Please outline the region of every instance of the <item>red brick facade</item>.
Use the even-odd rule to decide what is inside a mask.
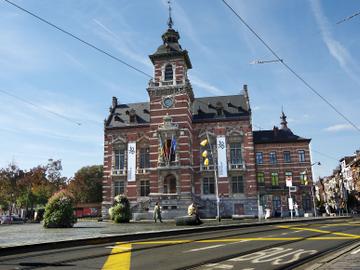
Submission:
[[[198,205],[203,216],[216,216],[216,203],[214,171],[214,163],[204,166],[201,154],[204,149],[200,145],[201,141],[208,138],[213,146],[213,159],[217,158],[217,138],[224,136],[226,141],[226,155],[227,177],[218,177],[218,189],[220,197],[221,215],[226,216],[241,214],[257,215],[258,195],[269,194],[275,194],[275,189],[257,188],[256,169],[265,172],[265,187],[269,186],[269,173],[276,171],[282,176],[287,170],[292,170],[294,182],[301,171],[309,167],[310,162],[285,164],[281,163],[280,152],[284,150],[290,150],[295,159],[297,149],[305,149],[305,157],[309,157],[308,141],[296,143],[276,144],[254,144],[248,93],[246,85],[242,94],[219,97],[195,98],[191,85],[187,77],[187,71],[192,68],[187,51],[182,49],[178,42],[179,34],[170,27],[162,37],[164,42],[150,58],[154,66],[154,78],[150,82],[147,89],[149,96],[149,102],[126,104],[119,104],[114,97],[110,114],[105,124],[104,149],[103,216],[107,217],[107,213],[113,202],[115,194],[125,194],[131,201],[134,212],[144,213],[159,200],[168,217],[184,214],[189,203],[194,200]],[[136,144],[136,181],[128,181],[129,167],[133,166],[128,163],[128,146],[130,142]],[[269,151],[278,151],[279,157],[277,166],[269,166],[266,158]],[[264,153],[264,164],[255,166],[255,154],[258,150]],[[276,193],[286,196],[286,189]],[[300,190],[297,196],[301,196]]]

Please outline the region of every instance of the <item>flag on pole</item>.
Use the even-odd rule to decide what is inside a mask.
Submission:
[[[159,153],[161,157],[164,155],[163,144],[161,137],[160,135],[159,137],[160,149]]]

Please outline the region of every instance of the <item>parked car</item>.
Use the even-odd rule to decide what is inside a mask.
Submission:
[[[6,215],[4,215],[0,217],[0,224],[23,224],[24,222],[24,220],[18,216],[12,215],[13,216]]]

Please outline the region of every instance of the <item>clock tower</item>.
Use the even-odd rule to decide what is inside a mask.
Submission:
[[[172,200],[171,204],[174,206],[174,200],[178,201],[178,211],[184,203],[184,200],[191,200],[191,195],[193,183],[193,169],[192,146],[193,142],[192,107],[194,96],[192,88],[187,76],[188,70],[192,68],[191,62],[187,51],[183,49],[179,43],[180,36],[178,32],[173,29],[173,23],[170,14],[169,18],[167,31],[162,36],[162,43],[153,54],[149,56],[154,66],[154,77],[149,83],[147,90],[150,98],[150,132],[152,133],[150,143],[151,163],[151,167],[157,169],[150,172],[150,188],[153,194],[158,194]]]

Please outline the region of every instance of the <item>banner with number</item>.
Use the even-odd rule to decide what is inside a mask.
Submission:
[[[129,142],[128,144],[128,148],[127,155],[128,153],[127,171],[127,178],[128,182],[137,180],[136,179],[136,142]]]
[[[218,177],[227,177],[227,164],[226,145],[225,136],[217,136],[217,159],[218,173]]]

